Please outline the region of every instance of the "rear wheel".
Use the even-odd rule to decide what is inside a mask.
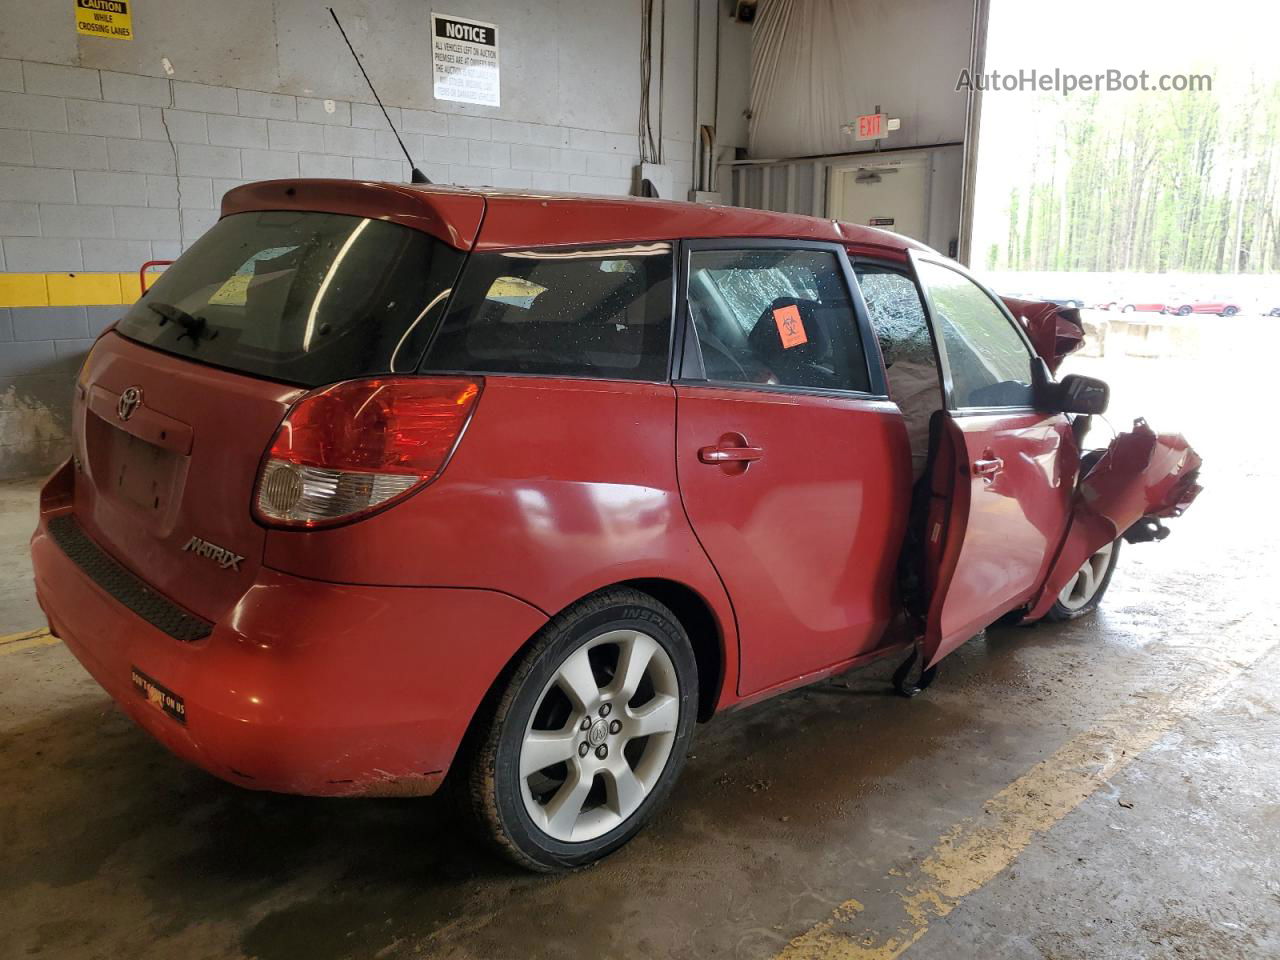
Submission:
[[[1182,305],[1175,310],[1177,316],[1186,316],[1192,314],[1192,308],[1188,305]]]
[[[1238,307],[1234,306],[1227,306],[1222,313],[1222,317],[1233,317],[1237,315],[1239,311]]]
[[[1059,622],[1075,619],[1091,613],[1100,603],[1108,587],[1118,559],[1121,540],[1106,544],[1087,559],[1060,592],[1055,602],[1046,614],[1046,619]]]
[[[684,763],[696,714],[697,666],[685,631],[670,610],[640,591],[617,587],[575,604],[547,624],[530,647],[488,717],[468,772],[470,809],[501,853],[521,865],[539,872],[589,865],[623,845],[639,830],[668,795]]]
[[[1130,313],[1135,312],[1136,307],[1132,305],[1126,305],[1122,307],[1121,312]]]

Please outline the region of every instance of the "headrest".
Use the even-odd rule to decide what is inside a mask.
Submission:
[[[778,297],[760,315],[748,338],[749,347],[759,360],[769,366],[779,359],[814,362],[823,361],[830,354],[830,342],[824,325],[817,322],[818,305],[815,301],[790,297]]]

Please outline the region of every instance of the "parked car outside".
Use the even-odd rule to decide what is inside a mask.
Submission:
[[[1164,313],[1168,311],[1168,305],[1160,301],[1135,301],[1121,300],[1119,308],[1124,313],[1142,312],[1147,313]]]
[[[891,654],[908,654],[894,681],[908,695],[928,684],[942,658],[998,617],[1071,619],[1096,608],[1115,570],[1121,540],[1157,540],[1197,493],[1198,459],[1182,439],[1137,424],[1101,452],[1082,449],[1089,416],[1106,408],[1107,385],[1078,375],[1056,381],[1007,307],[956,263],[904,237],[826,220],[695,204],[296,179],[240,186],[225,196],[221,218],[96,342],[75,384],[72,456],[45,485],[31,546],[38,596],[52,630],[137,723],[179,756],[244,788],[326,796],[430,794],[448,782],[498,850],[535,871],[582,866],[624,845],[668,796],[684,762],[696,722]],[[922,481],[913,483],[912,442],[926,443]],[[902,399],[901,383],[922,384],[915,406]],[[1047,345],[1071,339],[1029,327]]]
[[[1175,301],[1168,306],[1168,312],[1180,316],[1186,316],[1194,314],[1211,314],[1226,317],[1236,316],[1240,311],[1239,305],[1234,303],[1222,301],[1184,301]]]

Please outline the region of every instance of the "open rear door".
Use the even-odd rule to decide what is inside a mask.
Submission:
[[[923,650],[926,669],[1005,613],[1029,603],[1038,592],[1067,527],[1079,459],[1076,441],[1066,416],[1036,410],[1032,402],[1034,350],[1021,327],[998,299],[954,264],[928,255],[912,255],[938,351],[946,409],[935,415],[931,432],[930,503],[924,532],[924,582],[928,598]]]

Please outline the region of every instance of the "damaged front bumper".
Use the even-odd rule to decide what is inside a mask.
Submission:
[[[1080,566],[1101,547],[1123,536],[1130,544],[1164,539],[1169,532],[1161,520],[1180,516],[1202,490],[1198,482],[1201,459],[1180,434],[1157,434],[1140,418],[1131,431],[1118,435],[1081,478],[1067,534],[1038,597],[1027,612],[1025,620],[1034,621],[1043,616]]]

